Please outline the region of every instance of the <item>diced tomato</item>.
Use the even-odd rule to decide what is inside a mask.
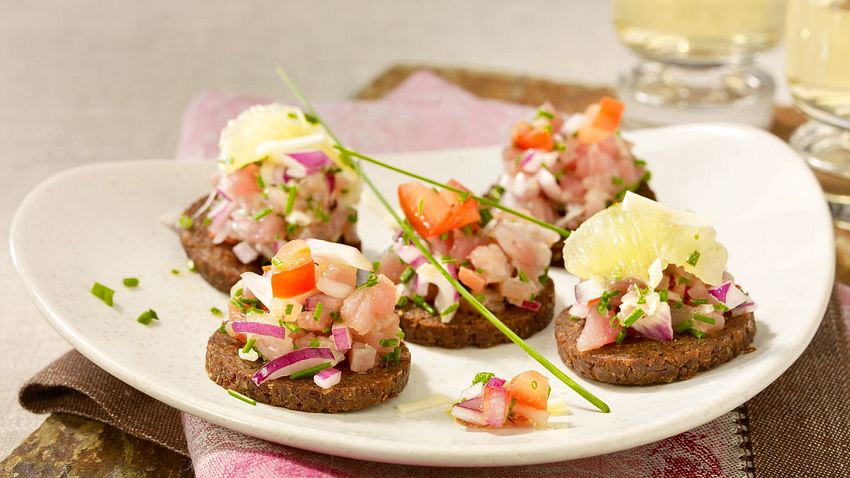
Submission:
[[[538,127],[534,127],[528,123],[520,122],[512,129],[512,141],[514,146],[520,150],[535,149],[546,151],[551,151],[554,146],[554,139],[552,133],[546,129]]]
[[[294,269],[287,270],[276,273],[271,276],[272,288],[273,296],[277,298],[288,298],[300,295],[310,291],[315,287],[315,265],[311,262]]]
[[[503,386],[517,402],[541,410],[546,410],[549,393],[549,385],[547,377],[535,371],[531,370],[522,373],[516,376]]]
[[[586,144],[592,144],[600,142],[615,132],[619,127],[624,109],[624,104],[610,97],[604,97],[600,100],[598,112],[591,123],[591,125],[580,130],[578,136],[579,142]]]
[[[461,282],[467,286],[474,292],[480,292],[486,287],[486,280],[481,275],[466,267],[462,266],[460,268],[458,276]]]
[[[308,292],[315,287],[315,266],[307,242],[302,240],[294,240],[286,243],[274,256],[273,265],[276,270],[271,277],[273,296],[277,298],[290,298]]]
[[[413,182],[403,184],[398,187],[398,194],[399,202],[406,217],[417,232],[424,237],[432,237],[480,221],[477,201],[469,196],[465,201],[461,201],[460,194],[445,190],[438,192],[420,183]],[[460,183],[453,180],[448,183],[453,187],[466,190]]]
[[[416,231],[424,237],[430,237],[438,234],[431,232],[443,221],[449,210],[449,206],[443,198],[434,190],[418,182],[400,184],[397,191],[399,202],[406,217]]]

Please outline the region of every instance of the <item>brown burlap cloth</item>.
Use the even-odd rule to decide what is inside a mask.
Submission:
[[[812,477],[831,476],[850,477],[850,356],[846,326],[836,290],[826,314],[811,344],[797,362],[774,383],[747,403],[744,409],[745,422],[749,431],[749,449],[742,450],[742,460],[750,463],[756,477],[775,477],[798,476]],[[178,411],[141,393],[108,374],[75,351],[71,351],[48,366],[23,386],[19,396],[22,406],[35,413],[62,412],[80,415],[105,422],[131,435],[152,441],[184,455],[189,455]]]

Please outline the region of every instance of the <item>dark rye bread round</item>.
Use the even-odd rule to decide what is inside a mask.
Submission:
[[[557,243],[552,246],[552,256],[551,265],[557,267],[564,267],[563,256],[564,238],[561,238]],[[647,182],[642,182],[634,192],[649,199],[656,200],[656,196],[653,190],[649,186]]]
[[[422,345],[454,349],[470,346],[485,348],[511,341],[478,312],[463,306],[449,323],[442,323],[439,317],[432,315],[410,303],[403,307],[397,310],[400,317],[400,325],[405,335],[405,341]],[[522,338],[526,338],[546,327],[552,319],[555,301],[554,286],[550,277],[537,299],[542,306],[536,313],[507,303],[504,312],[496,314],[500,320]]]
[[[399,363],[382,363],[364,373],[351,372],[344,361],[337,366],[343,373],[340,383],[328,389],[322,389],[309,378],[293,380],[285,377],[267,381],[258,387],[252,380],[252,376],[262,365],[260,361],[254,362],[245,361],[238,357],[239,342],[230,336],[217,331],[209,338],[206,356],[206,368],[209,378],[225,389],[232,389],[259,402],[304,412],[333,413],[357,411],[386,401],[397,396],[405,387],[408,382],[411,358],[408,349],[403,343]]]
[[[579,352],[575,347],[584,325],[584,320],[572,320],[567,308],[556,318],[555,336],[560,356],[565,364],[584,377],[601,382],[628,385],[649,385],[689,379],[699,371],[709,369],[731,360],[749,348],[756,332],[756,323],[752,313],[726,319],[724,329],[699,339],[689,334],[676,335],[673,341],[664,342],[634,337],[629,337],[621,344],[610,344],[594,350]]]
[[[201,220],[194,220],[189,229],[180,229],[180,240],[187,255],[193,262],[199,274],[211,285],[222,292],[229,293],[232,286],[239,280],[242,273],[249,272],[262,273],[262,258],[248,264],[243,264],[232,251],[233,243],[214,244],[209,236],[207,228]],[[206,202],[206,197],[201,197],[182,213],[190,217]],[[362,243],[358,240],[347,244],[360,249]]]

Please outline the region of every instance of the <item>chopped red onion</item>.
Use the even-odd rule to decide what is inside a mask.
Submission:
[[[503,427],[507,416],[509,403],[507,391],[500,387],[487,387],[491,389],[485,393],[484,397],[487,406],[482,407],[484,411],[484,417],[487,425],[494,427]]]
[[[484,384],[481,382],[477,382],[463,391],[460,398],[463,400],[469,400],[475,398],[480,397],[483,391]]]
[[[253,382],[258,386],[267,381],[290,375],[296,372],[317,366],[326,362],[330,362],[334,366],[338,361],[332,352],[330,348],[304,347],[290,352],[278,358],[268,362],[255,373],[252,378]]]
[[[708,291],[711,295],[721,302],[725,304],[727,294],[731,285],[731,282],[725,282],[719,286]]]
[[[661,341],[669,341],[673,339],[672,317],[669,304],[665,303],[659,303],[653,315],[644,315],[632,324],[631,328],[648,338]],[[627,317],[634,309],[621,310],[622,316]]]
[[[506,382],[505,380],[497,377],[494,377],[490,378],[486,385],[486,387],[492,387],[499,388],[503,387]]]
[[[319,171],[323,167],[330,164],[330,158],[322,151],[316,150],[314,151],[309,151],[293,153],[287,153],[287,155],[293,158],[304,166],[308,175]]]
[[[455,405],[468,409],[478,411],[480,412],[482,409],[483,401],[483,397],[475,397],[475,398],[464,400]]]
[[[464,422],[475,425],[483,426],[487,424],[487,423],[482,412],[473,410],[456,405],[452,407],[451,412],[452,416]]]
[[[325,176],[328,187],[329,192],[332,193],[334,192],[336,183],[336,177],[334,173],[330,171],[328,171]]]
[[[751,313],[755,311],[756,306],[755,302],[751,301],[746,301],[748,302],[743,303],[731,310],[731,316],[737,316],[742,315],[747,313]]]
[[[535,312],[539,311],[541,307],[542,304],[540,302],[536,301],[523,300],[520,305],[521,308]]]
[[[251,292],[267,309],[271,310],[274,296],[273,294],[270,276],[260,275],[253,272],[246,272],[241,274],[242,282],[242,286]]]
[[[440,315],[441,323],[449,323],[459,308],[460,297],[457,291],[435,266],[429,263],[423,265],[416,270],[418,282],[417,286],[420,291],[424,288],[427,293],[427,284],[433,284],[437,286],[438,290],[434,303],[435,308]],[[441,313],[456,305],[455,310],[445,314]]]
[[[242,241],[235,245],[232,250],[238,259],[244,264],[248,264],[254,261],[259,257],[259,253],[246,241]]]
[[[341,371],[332,367],[320,371],[312,377],[315,384],[324,389],[329,389],[340,382],[342,375]]]
[[[236,334],[245,333],[273,337],[281,339],[285,339],[285,329],[279,326],[259,322],[241,321],[235,321],[230,323],[232,329]]]
[[[410,265],[413,269],[417,269],[423,264],[427,263],[427,260],[417,247],[412,245],[403,245],[397,241],[393,246],[397,255],[406,263]]]
[[[592,300],[600,297],[606,290],[606,285],[601,280],[594,278],[593,278],[579,282],[575,285],[574,290],[577,304],[586,304]]]
[[[351,349],[352,345],[352,337],[349,328],[343,324],[339,323],[333,325],[331,335],[335,348],[339,351],[345,351]]]
[[[370,271],[373,269],[373,265],[357,248],[343,244],[310,238],[306,240],[313,258],[323,258],[351,266],[360,269]]]

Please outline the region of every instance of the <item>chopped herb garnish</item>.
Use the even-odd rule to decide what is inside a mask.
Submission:
[[[248,354],[254,346],[256,341],[256,339],[252,337],[247,340],[245,345],[244,346],[240,351],[244,354]]]
[[[231,299],[230,302],[233,305],[243,314],[247,311],[246,306],[239,301],[235,299]]]
[[[285,311],[285,315],[291,315],[292,312],[294,307],[294,304],[290,303],[286,305]]]
[[[253,406],[256,406],[256,400],[246,396],[232,389],[228,389],[227,391],[229,395],[240,400]]]
[[[617,336],[616,335],[615,341],[617,344],[621,344],[623,342],[627,335],[627,327],[626,329],[625,327],[620,329]]]
[[[692,327],[693,323],[691,320],[688,320],[680,323],[674,327],[674,331],[677,333],[682,333],[688,330]]]
[[[317,124],[319,123],[319,119],[314,115],[304,112],[304,117],[306,121],[312,124]]]
[[[185,229],[189,229],[192,227],[193,221],[191,217],[184,215],[182,215],[179,219],[179,224],[181,228]]]
[[[254,215],[253,218],[258,221],[265,217],[269,215],[273,212],[272,208],[268,207],[265,208]]]
[[[554,119],[554,115],[551,113],[547,111],[543,110],[538,110],[537,113],[537,117],[545,118],[546,119],[550,120]]]
[[[144,311],[141,315],[137,317],[137,322],[145,325],[149,325],[152,320],[159,320],[157,313],[153,309],[149,309]]]
[[[461,228],[463,234],[468,237],[471,236],[472,236],[473,232],[472,228],[470,225],[466,225]]]
[[[431,305],[427,302],[425,300],[422,296],[418,295],[411,296],[411,301],[420,308],[433,315],[437,315],[436,309]]]
[[[474,377],[472,384],[474,385],[478,383],[483,383],[486,385],[489,381],[491,379],[495,377],[495,374],[491,372],[478,372]]]
[[[170,271],[172,275],[179,275],[180,271],[178,269],[174,268]]]
[[[446,316],[455,312],[459,307],[459,303],[455,303],[445,308],[440,314],[442,316]]]
[[[400,341],[404,340],[405,335],[402,329],[398,328],[400,329],[397,332],[397,336]]]
[[[225,326],[225,322],[222,322],[218,330],[220,334],[227,335],[227,331]]]
[[[340,322],[341,320],[341,315],[339,311],[331,311],[329,315],[333,322]]]
[[[222,316],[222,311],[216,307],[211,307],[210,309],[210,313],[215,316],[218,317]]]
[[[317,339],[319,338],[314,338],[309,342],[308,347],[313,348],[318,348],[320,345],[320,341]]]
[[[635,159],[633,163],[634,163],[635,166],[639,167],[643,167],[647,165],[646,161],[639,159]]]
[[[400,296],[396,304],[396,307],[403,307],[407,304],[409,300],[407,296]]]
[[[644,304],[646,303],[646,299],[645,295],[646,291],[640,287],[636,287],[637,295],[638,295],[637,304]]]
[[[700,236],[698,233],[694,235],[694,240],[699,240]]]
[[[450,256],[446,255],[442,255],[441,258],[441,262],[445,264],[453,264],[458,263],[456,259]]]
[[[313,320],[315,321],[319,321],[322,315],[323,307],[323,303],[319,302],[313,312]]]
[[[373,271],[376,272],[380,269],[381,265],[381,261],[376,261],[372,263],[373,267]]]
[[[126,287],[130,288],[134,288],[138,286],[139,284],[139,279],[134,277],[130,277],[128,278],[124,278],[123,281],[123,285]]]
[[[358,219],[357,213],[353,213],[349,215],[348,214],[347,221],[351,223],[355,223],[359,220]]]
[[[688,332],[698,339],[702,339],[705,335],[705,333],[699,330],[692,327],[688,329]]]
[[[668,298],[668,289],[663,289],[659,291],[658,290],[659,297],[662,302],[667,302]]]
[[[715,319],[710,317],[698,314],[694,314],[692,319],[712,325],[716,323]]]
[[[687,260],[686,262],[692,266],[696,266],[698,261],[700,257],[700,253],[696,250],[694,250],[690,255]]]
[[[212,218],[208,217],[205,217],[202,222],[203,225],[206,226],[210,225],[212,221]]]
[[[331,332],[332,328],[331,326],[328,326],[324,328],[323,327],[322,332],[324,334],[329,334]]]
[[[414,269],[408,265],[401,274],[399,279],[400,283],[406,283],[412,278],[415,273]]]
[[[391,363],[400,362],[401,348],[397,346],[393,350],[393,351],[386,354],[382,357],[383,361]]]
[[[710,302],[706,299],[690,299],[690,304],[693,305],[702,305],[707,304]]]
[[[442,240],[444,241],[448,239],[449,235],[449,233],[447,232],[443,232],[443,233],[439,235],[440,240]]]
[[[197,272],[197,269],[193,260],[189,259],[188,261],[187,259],[187,269],[191,272]]]
[[[720,303],[716,304],[714,304],[714,309],[718,311],[727,312],[731,309],[724,304]]]
[[[373,272],[371,273],[370,273],[366,281],[363,283],[357,286],[357,289],[372,287],[378,284],[379,280],[378,276]]]
[[[683,301],[680,300],[675,303],[675,307],[677,310],[681,310],[682,309],[684,305]]]
[[[288,191],[287,200],[285,205],[285,209],[284,211],[286,215],[290,215],[292,212],[296,198],[297,190],[295,186],[291,186]]]
[[[293,223],[288,223],[286,229],[288,237],[292,237],[299,227],[297,224]]]
[[[534,390],[536,390],[537,389],[539,385],[537,381],[532,381],[530,384],[531,388]]]
[[[524,283],[528,283],[529,281],[527,276],[521,269],[519,270],[518,271],[518,277],[520,281]]]
[[[91,288],[91,293],[96,297],[100,299],[107,305],[111,307],[113,306],[113,302],[114,290],[96,281]]]
[[[293,373],[288,377],[291,379],[296,379],[304,377],[311,377],[320,371],[331,367],[331,362],[325,362],[319,365]]]
[[[575,321],[579,321],[582,319],[579,317],[570,315],[570,320]]]
[[[301,329],[297,324],[293,322],[281,321],[284,327],[288,329],[289,331],[294,332],[301,330]]]
[[[624,322],[624,327],[630,327],[639,319],[644,316],[644,311],[641,309],[636,309],[632,312],[631,312]]]
[[[258,186],[260,189],[261,190],[265,189],[265,183],[261,175],[257,173],[256,178],[256,182]]]
[[[392,347],[398,345],[398,339],[394,338],[390,339],[381,339],[378,343],[383,347]]]
[[[615,290],[609,290],[604,292],[600,298],[599,302],[597,306],[597,312],[601,315],[607,315],[610,305],[609,306],[610,299],[620,294],[622,292]]]
[[[689,284],[690,282],[690,280],[686,277],[683,276],[678,279],[677,284]]]
[[[615,185],[620,185],[624,184],[624,182],[623,178],[615,176],[616,177],[612,177],[611,182]]]
[[[487,225],[492,218],[492,214],[489,209],[482,209],[478,212],[481,218],[479,223],[481,227],[483,227]]]
[[[424,206],[424,202],[423,198],[419,198],[417,204],[417,212],[420,216],[421,215],[423,214]]]

